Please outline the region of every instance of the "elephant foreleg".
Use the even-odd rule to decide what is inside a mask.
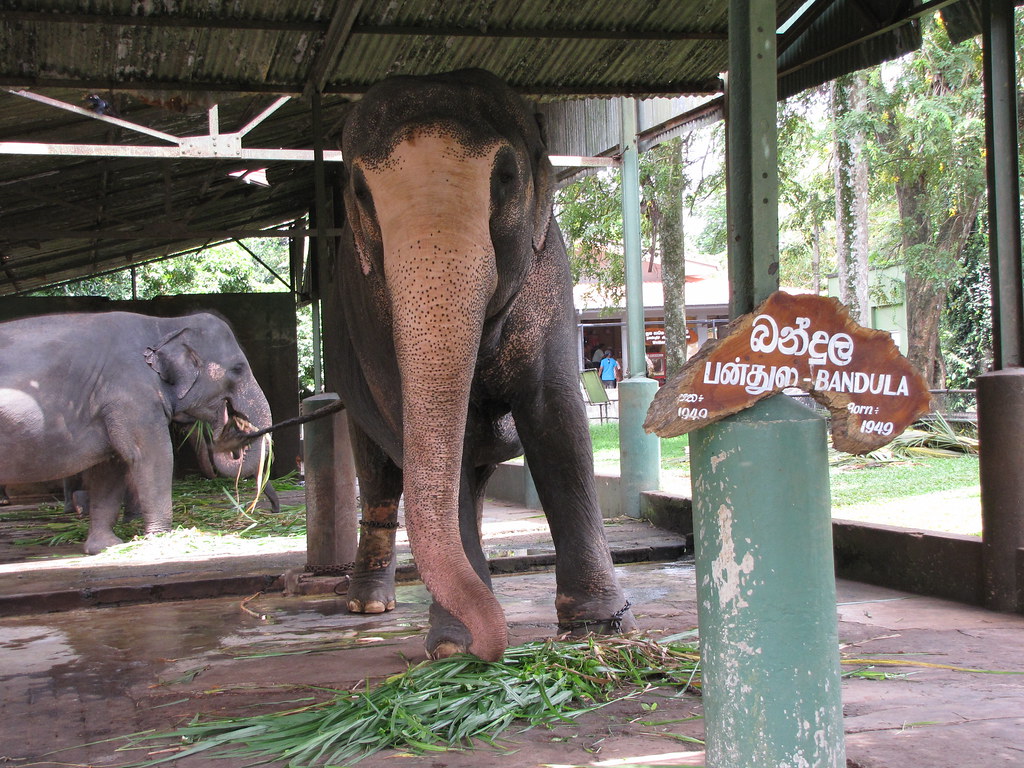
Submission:
[[[125,490],[124,469],[119,462],[111,460],[85,470],[82,474],[82,489],[73,492],[75,502],[84,506],[89,516],[89,529],[84,548],[86,554],[97,554],[107,548],[123,542],[112,530],[120,509]]]
[[[163,428],[146,434],[124,434],[112,429],[111,437],[116,452],[124,462],[127,472],[126,500],[132,513],[140,513],[144,521],[146,534],[170,531],[172,519],[172,498],[173,456],[171,440],[167,429]]]
[[[280,511],[280,500],[277,491],[268,479],[263,489],[263,495],[265,495],[271,506],[271,512],[277,515]]]
[[[584,408],[574,377],[570,384],[547,386],[533,393],[533,397],[513,407],[513,413],[539,497],[550,527],[556,551],[556,605],[560,630],[574,633],[630,631],[636,625],[615,574],[597,498],[589,430]]]
[[[490,465],[464,471],[460,485],[459,512],[459,527],[462,546],[474,570],[486,586],[491,590],[491,582],[489,566],[482,547],[482,530],[483,492],[486,482],[494,471],[494,466]],[[430,627],[426,643],[427,652],[433,658],[441,658],[468,651],[472,638],[465,625],[434,601],[430,608]]]
[[[401,469],[349,419],[350,432],[360,491],[362,514],[356,559],[348,590],[348,609],[356,613],[382,613],[395,608],[395,539],[398,526],[398,507],[402,493],[403,475]]]

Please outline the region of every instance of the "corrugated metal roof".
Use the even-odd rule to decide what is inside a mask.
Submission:
[[[271,102],[275,94],[308,95],[319,88],[325,93],[323,133],[337,133],[348,102],[376,81],[393,74],[420,74],[464,67],[489,68],[527,96],[564,105],[553,109],[573,113],[572,99],[597,96],[671,96],[716,94],[727,62],[728,0],[355,0],[286,3],[265,0],[0,0],[0,86],[29,89],[82,106],[87,95],[95,92],[122,117],[173,135],[203,135],[207,130],[206,106],[219,103],[221,131],[236,130]],[[155,258],[248,229],[268,226],[302,215],[312,200],[312,177],[309,163],[267,162],[270,188],[243,185],[226,174],[247,165],[233,160],[4,156],[0,168],[0,296]],[[151,145],[161,142],[87,117],[53,109],[0,91],[0,141]],[[247,146],[305,148],[313,146],[309,98],[291,101],[246,137]],[[813,42],[845,18],[828,10],[846,0],[815,0],[805,15],[817,21],[780,40],[792,44],[786,65],[795,67],[821,50]],[[562,122],[564,145],[608,146],[608,133],[589,118],[579,125]],[[780,23],[804,5],[804,0],[777,0]],[[900,0],[900,13],[917,6],[916,0]],[[887,6],[885,0],[858,0],[872,6]]]

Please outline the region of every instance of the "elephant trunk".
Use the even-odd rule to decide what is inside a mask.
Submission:
[[[404,431],[403,440],[406,521],[411,545],[422,579],[437,602],[466,626],[473,638],[469,651],[482,659],[499,659],[508,643],[504,612],[489,588],[474,571],[461,545],[458,516],[462,455],[470,393],[486,309],[498,283],[494,252],[490,239],[488,200],[491,157],[481,157],[474,174],[465,174],[465,164],[443,147],[432,147],[422,168],[388,188],[388,176],[374,191],[382,238],[385,278],[392,301],[393,330],[402,386]],[[398,149],[400,163],[410,165],[417,160]]]
[[[266,435],[250,443],[243,439],[245,434],[270,427],[273,423],[271,409],[264,393],[250,372],[236,385],[227,405],[228,415],[227,422],[218,432],[215,427],[210,455],[213,466],[219,475],[227,477],[257,477],[265,462],[269,460],[270,436]]]

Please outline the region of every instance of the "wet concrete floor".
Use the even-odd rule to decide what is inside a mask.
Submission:
[[[368,679],[379,680],[422,658],[428,596],[419,583],[399,587],[397,611],[376,618],[347,614],[341,596],[284,597],[280,593],[144,603],[0,617],[0,766],[119,766],[171,753],[129,748],[126,734],[181,726],[196,714],[215,717],[277,711],[330,696],[326,689],[351,688]],[[844,659],[892,659],[938,666],[876,667],[877,671],[908,673],[893,679],[844,678],[843,695],[848,760],[851,768],[962,768],[966,766],[1024,766],[1024,675],[961,671],[954,668],[1024,672],[1024,618],[841,580],[837,610]],[[461,768],[499,759],[503,768],[532,768],[536,766],[704,765],[700,744],[679,739],[703,736],[700,697],[663,689],[584,716],[578,723],[505,734],[506,753],[490,747],[411,758],[385,751],[358,764],[367,768],[401,765]],[[617,568],[642,629],[655,635],[696,627],[696,589],[692,563],[684,559],[623,565]],[[495,577],[495,590],[506,612],[512,643],[549,638],[555,634],[554,575],[546,570]],[[173,764],[188,768],[250,764],[196,755]],[[672,536],[652,529],[646,535],[653,541]]]

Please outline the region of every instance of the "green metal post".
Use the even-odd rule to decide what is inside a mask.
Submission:
[[[978,434],[985,447],[980,463],[984,604],[992,610],[1024,611],[1024,583],[1018,573],[1018,548],[1024,544],[1024,478],[1020,466],[1024,448],[1024,434],[1021,430],[1024,398],[1024,283],[1022,279],[1018,153],[1018,122],[1014,16],[1014,4],[1006,0],[987,0],[982,4],[990,259],[994,370],[977,377]]]
[[[780,394],[730,418],[690,434],[690,448],[694,510],[699,619],[706,732],[706,765],[710,768],[746,768],[774,766],[845,767],[827,457],[825,419]]]
[[[690,435],[706,741],[708,768],[751,768],[755,766],[805,766],[816,768],[842,768],[846,765],[842,717],[825,421],[782,394]],[[727,87],[727,200],[729,239],[730,308],[733,317],[748,312],[778,288],[776,84],[775,1],[771,0],[731,0],[729,26],[730,57]]]
[[[1022,278],[1020,221],[1021,217],[1018,159],[1018,123],[1014,17],[1013,3],[1008,0],[986,0],[983,4],[983,47],[986,142],[986,165],[988,182],[990,270],[992,291],[993,361],[995,370],[1024,366],[1024,282]]]
[[[763,0],[731,0],[729,30],[730,58],[726,97],[728,268],[730,287],[730,314],[735,317],[749,312],[778,288],[778,186],[777,163],[775,3]]]
[[[626,377],[643,376],[646,372],[643,362],[645,358],[644,310],[642,291],[642,252],[640,220],[639,154],[636,141],[637,129],[637,116],[635,99],[621,98],[621,147],[622,201],[626,298],[627,370]]]
[[[327,190],[325,177],[326,173],[324,158],[324,139],[322,121],[322,95],[320,91],[314,90],[311,97],[311,118],[313,133],[313,142],[314,160],[313,164],[314,192],[315,237],[313,241],[313,251],[315,255],[315,263],[321,266],[328,264],[332,257],[331,240],[327,237],[328,219]],[[322,385],[322,363],[320,351],[319,301],[314,301],[313,309],[314,363],[314,386],[316,395],[320,393]]]
[[[640,492],[648,490],[657,490],[660,486],[660,440],[656,435],[645,433],[643,426],[647,411],[658,388],[657,382],[646,377],[645,326],[642,286],[642,264],[639,203],[640,199],[636,104],[633,99],[623,97],[621,101],[622,193],[626,294],[627,371],[619,390],[620,495],[623,514],[640,518]]]
[[[529,509],[535,509],[540,510],[542,507],[533,477],[528,462],[524,455],[523,464],[523,506]]]

